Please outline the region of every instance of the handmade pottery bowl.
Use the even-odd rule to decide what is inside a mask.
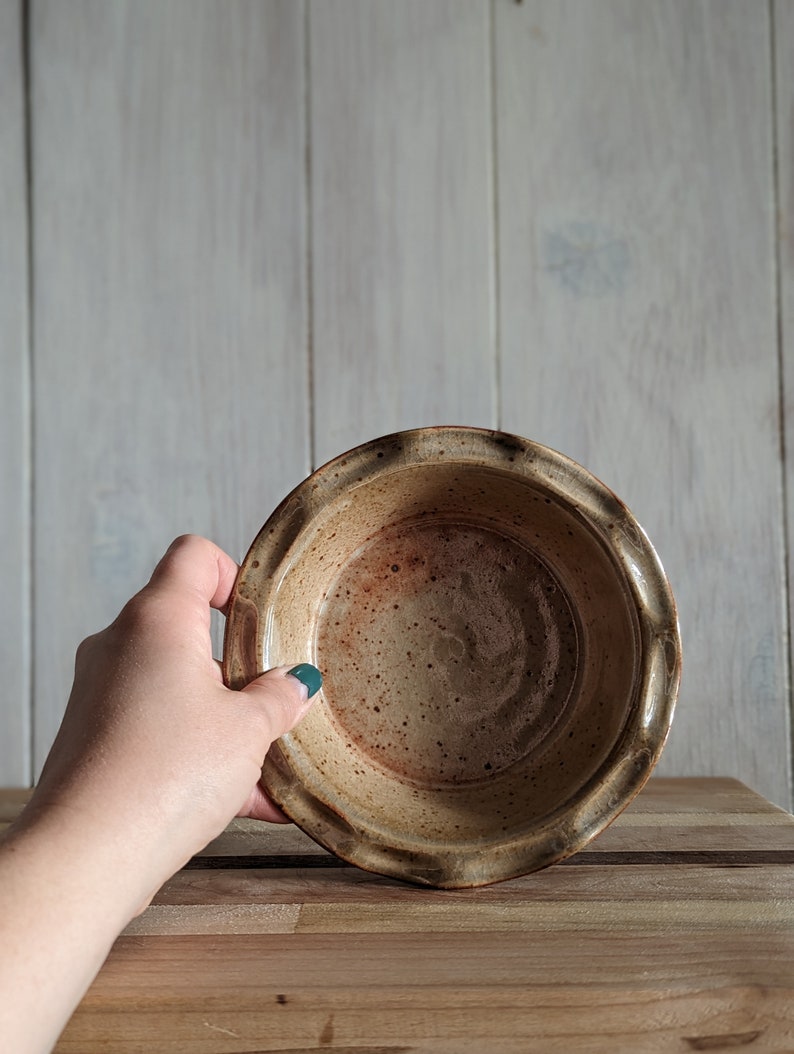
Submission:
[[[320,468],[292,492],[264,525],[243,563],[229,609],[224,650],[225,683],[237,689],[273,665],[308,661],[322,669],[324,688],[305,721],[271,747],[263,769],[263,783],[284,812],[320,844],[363,869],[447,889],[482,885],[540,869],[580,849],[614,818],[641,788],[658,759],[670,726],[679,681],[680,642],[673,596],[654,549],[628,510],[605,486],[572,460],[528,440],[498,432],[460,427],[435,427],[394,434],[367,443]]]

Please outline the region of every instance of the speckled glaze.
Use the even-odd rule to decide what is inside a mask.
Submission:
[[[608,489],[572,460],[526,439],[493,431],[449,426],[402,432],[369,442],[325,465],[292,492],[267,521],[244,560],[229,609],[224,652],[225,683],[239,688],[266,669],[286,662],[307,661],[322,669],[325,685],[308,718],[271,748],[262,773],[270,795],[297,824],[337,856],[368,870],[446,889],[478,886],[540,869],[582,848],[626,806],[651,774],[669,730],[679,683],[680,641],[673,596],[654,549],[628,510]]]

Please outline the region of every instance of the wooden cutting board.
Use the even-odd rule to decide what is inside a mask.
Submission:
[[[59,1053],[344,1051],[350,1054],[438,1054],[597,1051],[794,1051],[794,819],[733,779],[653,779],[632,806],[584,852],[541,873],[473,891],[437,891],[412,887],[340,864],[297,830],[239,821],[164,887],[149,909],[124,932],[58,1045]],[[0,792],[0,818],[13,816],[21,799]]]

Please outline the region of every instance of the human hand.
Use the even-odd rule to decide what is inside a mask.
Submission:
[[[283,818],[259,787],[260,769],[270,743],[295,725],[311,706],[304,678],[316,692],[320,674],[311,666],[272,669],[240,692],[226,690],[210,648],[210,607],[225,610],[238,569],[234,561],[209,541],[191,536],[176,539],[156,568],[150,582],[128,603],[110,627],[84,641],[77,653],[74,683],[64,719],[29,805],[0,839],[0,992],[0,1036],[19,1054],[49,1052],[65,1022],[91,982],[119,932],[149,901],[166,879],[223,829],[235,814],[267,819]]]
[[[156,568],[149,583],[131,599],[110,627],[84,641],[78,648],[74,684],[64,719],[28,811],[29,820],[47,809],[78,814],[88,830],[113,828],[148,876],[142,907],[165,880],[223,829],[235,814],[276,821],[286,819],[266,797],[259,783],[262,762],[271,743],[299,721],[311,705],[307,687],[284,667],[269,671],[238,693],[225,688],[210,646],[210,607],[225,611],[238,569],[233,560],[208,540],[188,535],[174,542]]]

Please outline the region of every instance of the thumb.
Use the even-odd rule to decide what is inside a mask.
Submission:
[[[292,729],[308,712],[322,684],[322,676],[317,668],[306,662],[293,667],[283,666],[271,669],[247,685],[242,692],[261,706],[268,720],[270,739],[274,740]]]

